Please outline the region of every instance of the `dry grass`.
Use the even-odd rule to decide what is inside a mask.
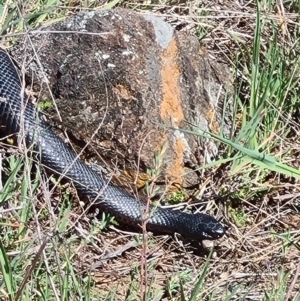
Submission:
[[[235,158],[232,162],[220,164],[205,170],[199,182],[204,191],[203,198],[217,204],[219,209],[216,213],[228,228],[227,236],[216,242],[210,259],[211,246],[202,248],[197,244],[166,236],[147,236],[147,244],[137,233],[124,233],[124,227],[115,226],[107,216],[96,219],[87,214],[79,202],[72,185],[53,185],[54,180],[45,178],[38,170],[32,175],[32,163],[22,152],[3,144],[5,150],[1,155],[4,181],[1,199],[2,208],[1,217],[1,263],[12,268],[3,275],[0,293],[2,300],[15,300],[18,289],[22,288],[22,300],[216,300],[299,300],[300,280],[299,240],[300,236],[299,195],[300,186],[297,179],[256,165],[250,160],[242,162],[234,157],[238,152],[229,148],[224,149],[224,156]],[[279,50],[277,56],[283,55],[287,65],[284,70],[284,77],[292,79],[284,98],[279,89],[265,101],[272,106],[274,97],[285,101],[286,106],[275,106],[272,126],[266,122],[269,116],[263,113],[255,129],[257,134],[254,138],[242,137],[237,141],[241,129],[247,126],[255,114],[250,108],[255,99],[252,92],[255,82],[261,84],[258,95],[262,95],[265,88],[263,76],[256,82],[251,73],[253,54],[255,47],[257,4],[253,1],[221,1],[215,4],[210,1],[179,1],[115,1],[116,5],[162,16],[178,30],[188,30],[198,35],[203,47],[211,56],[228,64],[236,75],[236,99],[233,140],[250,149],[257,149],[299,169],[299,108],[297,104],[298,74],[291,76],[298,64],[299,5],[297,1],[275,2],[266,0],[260,2],[262,27],[260,35],[260,66],[262,70],[268,63],[275,68],[273,74],[282,72],[275,56],[268,56],[268,51],[274,39]],[[28,28],[51,22],[82,9],[92,9],[107,6],[114,1],[66,1],[62,4],[58,1],[29,1],[22,5],[7,1],[2,8],[0,23],[6,36],[4,46],[9,45],[15,32],[24,30],[21,18],[27,16],[25,24]],[[198,284],[200,292],[195,293]]]

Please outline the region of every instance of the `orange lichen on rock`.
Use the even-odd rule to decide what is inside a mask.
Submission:
[[[220,129],[218,123],[217,117],[215,109],[212,108],[207,111],[207,119],[209,122],[209,126],[210,130],[216,134],[218,134],[220,133]]]
[[[178,86],[180,74],[180,69],[178,63],[178,49],[177,44],[175,39],[173,39],[162,55],[162,67],[161,71],[162,83],[162,92],[163,98],[161,104],[161,118],[166,121],[170,121],[172,125],[176,126],[180,125],[181,121],[183,120],[184,116],[181,104],[181,96],[180,87]]]
[[[172,158],[172,162],[170,166],[167,168],[166,173],[170,178],[170,179],[173,183],[174,184],[178,184],[181,186],[183,183],[183,178],[184,168],[183,157],[186,147],[186,145],[182,138],[176,138],[175,142],[174,143],[174,157]]]
[[[162,54],[162,67],[161,71],[162,83],[162,100],[160,109],[161,117],[164,121],[170,122],[172,126],[179,126],[184,118],[184,115],[181,103],[181,94],[179,85],[180,73],[180,68],[178,60],[178,49],[176,40],[174,38]],[[183,180],[182,176],[184,172],[184,166],[183,157],[186,146],[184,141],[179,137],[175,139],[173,146],[174,148],[174,155],[166,172],[171,181],[178,184],[182,184]]]

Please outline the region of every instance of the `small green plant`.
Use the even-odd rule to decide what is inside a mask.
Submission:
[[[231,216],[234,220],[236,225],[239,227],[245,227],[247,225],[247,221],[248,219],[246,214],[243,210],[237,209],[236,209],[229,207],[228,210]]]
[[[175,191],[170,194],[167,201],[169,202],[167,203],[173,204],[177,204],[182,203],[185,199],[185,195],[183,191],[181,190],[177,191]]]
[[[53,104],[51,100],[44,100],[46,101],[39,102],[38,105],[37,104],[39,110],[42,111],[50,108],[54,105]]]
[[[287,283],[290,276],[290,273],[289,273],[285,271],[281,268],[279,268],[277,274],[277,279],[273,279],[273,284],[265,293],[264,297],[264,301],[273,301],[271,300],[282,301],[287,300],[286,297],[287,287]],[[296,300],[298,299],[294,299],[292,300]]]
[[[180,291],[181,283],[183,284],[191,280],[193,276],[192,274],[192,270],[191,269],[187,269],[177,273],[168,279],[167,284],[167,288],[168,294],[172,299],[172,297],[177,295]]]

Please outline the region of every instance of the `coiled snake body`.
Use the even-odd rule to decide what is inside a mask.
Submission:
[[[90,198],[102,211],[110,213],[125,223],[136,226],[141,224],[143,213],[146,208],[146,202],[138,200],[120,188],[112,184],[78,158],[76,154],[53,132],[49,125],[43,120],[42,116],[38,111],[27,95],[23,92],[21,82],[17,72],[9,57],[5,51],[0,49],[0,123],[6,128],[6,132],[10,134],[20,133],[24,133],[27,146],[29,147],[33,146],[33,150],[38,153],[38,156],[41,163],[51,170],[72,180],[78,192]],[[220,223],[213,217],[200,213],[192,214],[154,206],[150,205],[147,226],[148,230],[170,233],[177,232],[188,238],[196,240],[209,239],[216,239],[222,237],[224,233],[224,229]]]

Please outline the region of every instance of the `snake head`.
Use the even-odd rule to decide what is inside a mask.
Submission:
[[[205,214],[199,213],[195,213],[197,214],[190,215],[190,220],[189,224],[190,230],[189,236],[190,238],[198,241],[203,240],[214,240],[222,237],[225,233],[225,228],[221,225],[222,224],[213,217]]]

